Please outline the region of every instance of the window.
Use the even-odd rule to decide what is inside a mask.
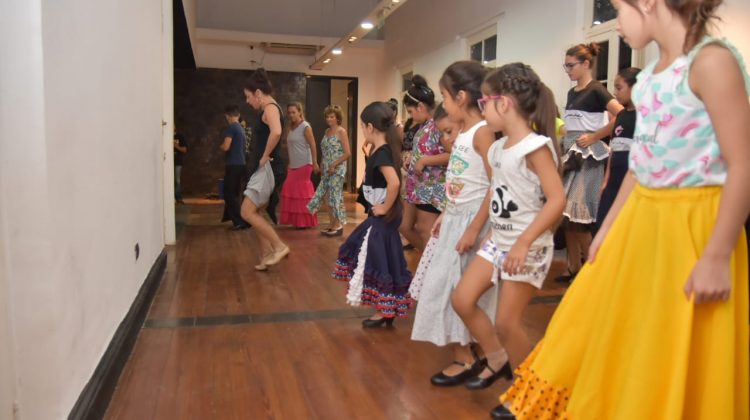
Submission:
[[[593,16],[592,25],[598,25],[616,18],[616,11],[612,5],[610,0],[594,0],[593,11]]]
[[[467,43],[469,46],[469,59],[483,64],[490,67],[495,67],[497,56],[497,24],[493,24],[492,26],[469,37],[467,37]]]
[[[616,31],[616,12],[613,7],[610,0],[587,0],[587,14],[586,21],[591,22],[586,31],[586,43],[595,42],[601,47],[593,77],[611,90],[615,76],[622,69],[633,66],[642,67],[642,53],[633,51],[619,36]]]

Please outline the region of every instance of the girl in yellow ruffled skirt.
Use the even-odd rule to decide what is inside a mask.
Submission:
[[[618,12],[618,31],[633,48],[641,48],[651,41],[657,41],[660,57],[642,71],[632,93],[638,118],[630,158],[630,170],[609,213],[590,248],[589,258],[554,315],[543,339],[516,371],[516,379],[492,413],[494,418],[585,419],[749,419],[748,256],[743,225],[750,209],[750,80],[737,50],[726,41],[706,36],[706,28],[721,0],[612,0]]]

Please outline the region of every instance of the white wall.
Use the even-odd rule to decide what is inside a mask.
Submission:
[[[163,247],[162,206],[162,67],[162,3],[149,0],[121,2],[10,0],[3,4],[3,16],[14,24],[0,24],[0,41],[4,57],[0,64],[0,160],[0,198],[3,211],[0,241],[3,250],[1,279],[9,285],[10,316],[15,336],[13,362],[20,419],[55,419],[66,418]],[[141,257],[135,262],[133,246],[140,243]],[[4,294],[0,281],[0,302]]]
[[[386,54],[390,74],[391,90],[395,95],[401,91],[399,68],[410,65],[415,74],[423,74],[432,88],[437,92],[437,83],[445,68],[455,61],[468,59],[467,37],[492,25],[496,26],[498,35],[497,60],[498,65],[519,60],[531,65],[554,91],[559,106],[563,106],[570,83],[561,66],[565,50],[572,45],[582,41],[583,0],[571,0],[563,2],[556,0],[517,1],[507,0],[502,1],[470,0],[459,2],[444,0],[410,0],[387,21],[385,34]]]
[[[585,8],[590,6],[587,0],[533,0],[521,1],[505,0],[488,2],[484,0],[466,0],[459,2],[444,0],[410,0],[387,20],[385,44],[389,87],[392,96],[401,93],[400,68],[411,67],[415,74],[423,74],[435,91],[442,71],[454,61],[465,59],[469,56],[465,39],[472,34],[487,27],[487,22],[496,22],[498,38],[497,65],[517,61],[521,61],[531,65],[554,92],[558,106],[563,108],[571,83],[561,67],[566,49],[585,40],[584,22]],[[738,48],[745,58],[745,63],[750,65],[750,3],[746,0],[726,0],[719,12],[723,20],[719,25],[720,33],[729,38]],[[646,60],[653,58],[656,50],[648,49],[646,55]]]
[[[750,69],[750,1],[746,0],[725,0],[725,5],[718,10],[722,20],[719,24],[719,33],[728,38],[731,42],[735,44],[744,58],[745,65]]]

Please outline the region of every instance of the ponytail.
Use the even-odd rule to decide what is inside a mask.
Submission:
[[[399,134],[398,129],[394,124],[391,106],[385,102],[373,102],[365,107],[360,115],[361,120],[365,125],[370,124],[378,131],[385,134],[386,142],[391,151],[394,168],[400,183],[401,181],[401,175],[400,171],[401,165],[401,138]],[[385,221],[390,223],[402,214],[402,207],[401,200],[397,199],[384,217]]]
[[[531,127],[535,132],[552,139],[557,159],[558,171],[561,167],[561,154],[556,137],[556,120],[558,112],[553,93],[541,80],[531,67],[525,64],[517,62],[504,65],[489,73],[484,81],[484,86],[490,90],[492,94],[513,96],[518,106],[518,111],[528,120]]]
[[[687,31],[683,45],[683,52],[687,53],[705,37],[708,32],[708,28],[713,21],[721,19],[716,14],[716,10],[723,2],[723,0],[665,0],[666,6],[682,18],[686,23]],[[624,0],[626,3],[640,11],[637,7],[637,0]]]
[[[536,133],[551,138],[555,149],[558,170],[561,174],[562,169],[561,160],[561,152],[557,137],[556,120],[558,113],[557,106],[555,102],[554,95],[550,88],[540,81],[536,103],[536,110],[531,114],[532,127],[536,127]]]

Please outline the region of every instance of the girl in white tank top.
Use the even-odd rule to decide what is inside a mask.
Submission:
[[[484,362],[478,358],[472,344],[474,340],[463,322],[455,312],[451,304],[451,294],[467,266],[475,254],[480,239],[487,229],[488,211],[482,203],[489,185],[489,168],[486,159],[488,149],[495,139],[493,133],[483,120],[477,101],[481,96],[480,87],[486,71],[478,62],[456,62],[446,69],[440,81],[440,88],[444,101],[443,106],[450,120],[463,130],[453,144],[446,177],[446,208],[432,228],[432,258],[426,257],[424,274],[412,334],[413,340],[430,342],[439,346],[451,345],[455,362],[432,376],[431,383],[437,386],[452,386],[464,383],[483,368]],[[498,288],[492,287],[481,296],[479,304],[483,311],[494,314]],[[500,359],[506,355],[501,352]]]
[[[486,234],[481,248],[466,270],[451,298],[454,308],[488,356],[486,368],[467,382],[467,388],[478,389],[487,387],[503,375],[510,379],[512,366],[516,368],[531,350],[531,344],[521,323],[523,311],[542,284],[549,270],[552,259],[553,245],[551,230],[561,217],[565,204],[565,196],[559,172],[559,153],[556,149],[555,128],[556,107],[552,93],[540,80],[530,67],[521,63],[513,63],[501,67],[488,75],[483,84],[484,97],[479,101],[488,124],[493,130],[504,132],[505,137],[492,145],[488,153],[488,160],[492,168],[491,186],[482,204],[489,208],[490,232]],[[489,317],[477,304],[478,296],[496,285],[500,278],[504,281],[495,316]],[[490,356],[502,351],[507,348],[509,363]],[[536,134],[532,127],[540,128]]]

